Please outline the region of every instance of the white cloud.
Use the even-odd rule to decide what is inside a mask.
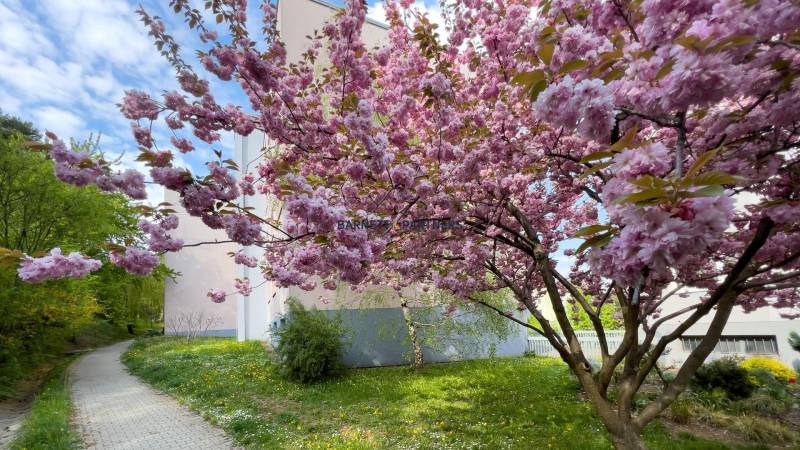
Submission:
[[[74,114],[51,106],[47,106],[33,110],[33,116],[35,120],[36,126],[44,130],[53,132],[60,137],[65,139],[70,137],[79,136],[84,133],[85,122],[80,118]]]
[[[50,54],[55,51],[55,46],[45,37],[41,27],[31,16],[22,10],[16,8],[13,10],[6,5],[0,3],[0,40],[5,48],[12,50],[16,53],[45,53]]]
[[[53,131],[64,139],[86,140],[90,132],[101,132],[100,147],[110,159],[121,157],[116,169],[134,168],[147,174],[147,168],[135,159],[138,154],[137,146],[131,135],[129,121],[120,113],[116,104],[120,102],[126,89],[141,89],[154,95],[177,87],[172,68],[159,53],[134,11],[142,1],[148,10],[163,17],[171,34],[184,45],[186,61],[193,62],[196,37],[185,25],[182,17],[175,16],[165,2],[159,0],[0,0],[0,109],[34,123],[38,129]],[[176,155],[175,165],[202,170],[200,162],[212,158],[209,145],[199,145],[198,154]],[[241,93],[232,85],[217,91],[219,101],[241,102]],[[168,139],[171,134],[162,124],[155,124],[153,132],[160,144],[169,148]],[[163,189],[156,185],[147,185],[152,202],[163,200]],[[231,152],[233,139],[226,135],[223,141],[213,147],[222,149],[227,155]],[[181,135],[191,135],[191,130],[182,130]]]
[[[411,9],[416,11],[422,15],[426,15],[431,22],[438,25],[437,31],[441,37],[447,37],[448,33],[445,27],[445,21],[440,5],[437,1],[429,6],[424,1],[418,0],[412,5]],[[384,23],[388,22],[385,9],[384,4],[379,2],[369,6],[367,12],[367,17],[380,22]],[[413,24],[414,19],[410,17],[406,19],[410,24]]]

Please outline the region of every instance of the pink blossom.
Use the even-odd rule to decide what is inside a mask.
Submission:
[[[140,173],[132,169],[112,175],[110,180],[111,184],[117,189],[134,199],[143,199],[147,198],[147,195],[144,182],[144,176]]]
[[[169,215],[159,222],[151,222],[144,220],[140,220],[138,224],[140,229],[149,235],[148,246],[149,250],[156,253],[169,252],[174,252],[178,251],[182,248],[184,243],[182,239],[172,238],[166,231],[176,228],[178,224],[178,218],[174,215]]]
[[[254,176],[251,174],[246,174],[239,182],[239,188],[243,195],[251,196],[255,195],[254,180]]]
[[[160,111],[158,104],[150,98],[148,94],[137,90],[127,90],[123,102],[120,106],[121,111],[126,118],[133,120],[137,120],[145,118],[152,120],[156,120]]]
[[[413,187],[414,182],[414,178],[415,172],[413,168],[407,165],[400,165],[394,166],[390,169],[390,174],[392,181],[395,185],[400,187],[409,188]]]
[[[149,275],[155,267],[159,264],[159,258],[152,253],[129,245],[122,256],[115,252],[110,253],[110,260],[113,264],[123,268],[130,273],[141,276]]]
[[[613,97],[610,91],[600,79],[585,79],[575,83],[571,76],[567,75],[562,80],[547,87],[539,96],[535,104],[536,113],[538,117],[555,125],[570,128],[577,128],[580,133],[587,138],[602,141],[608,140],[614,122],[613,103]]]
[[[212,289],[207,294],[207,295],[211,300],[212,302],[217,303],[223,303],[226,299],[226,294],[224,291],[220,290]]]
[[[430,90],[433,96],[440,97],[446,94],[450,87],[450,82],[444,74],[437,72],[428,78],[425,84]]]
[[[173,136],[169,141],[182,153],[188,153],[194,150],[194,145],[188,139],[182,138],[177,138]]]
[[[253,219],[246,215],[225,215],[222,220],[226,231],[230,239],[242,245],[251,245],[261,239],[261,228]]]
[[[145,128],[135,124],[131,126],[133,133],[136,140],[139,145],[148,149],[153,147],[153,140],[150,129]]]
[[[181,190],[192,183],[192,176],[186,169],[171,167],[155,167],[150,170],[150,175],[155,182],[169,189],[177,190]]]
[[[258,263],[258,259],[256,257],[247,255],[244,251],[237,251],[234,256],[234,263],[239,264],[249,267],[253,268],[257,267]]]
[[[250,285],[250,282],[248,278],[241,279],[236,279],[235,284],[235,288],[239,294],[244,296],[248,296],[252,293],[252,289]]]
[[[616,176],[624,178],[634,178],[640,175],[649,174],[657,176],[664,176],[672,166],[671,156],[664,144],[660,142],[657,142],[643,147],[627,149],[615,156],[613,160],[614,163],[612,167]]]
[[[63,256],[60,248],[56,247],[51,250],[49,255],[40,258],[24,257],[17,272],[20,278],[24,281],[30,283],[38,283],[49,280],[54,280],[64,278],[82,278],[101,267],[101,262],[97,260],[86,257],[77,252],[73,252],[66,256]]]

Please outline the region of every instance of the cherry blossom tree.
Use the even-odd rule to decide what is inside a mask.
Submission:
[[[181,89],[158,96],[131,90],[121,104],[155,182],[180,193],[182,206],[212,229],[224,229],[232,242],[263,247],[263,261],[236,254],[235,262],[258,267],[279,286],[334,288],[336,279],[354,285],[431,286],[451,292],[465,302],[481,302],[478,292],[508,288],[538,324],[519,323],[546,337],[575,375],[618,448],[643,448],[640,432],[685,389],[692,375],[714,348],[735,305],[751,310],[772,306],[795,318],[800,310],[800,156],[797,149],[800,124],[800,7],[794,2],[775,0],[672,1],[576,0],[464,0],[442,4],[447,30],[440,30],[412,7],[410,0],[386,1],[389,41],[380,48],[367,48],[360,37],[366,14],[362,1],[354,0],[314,37],[300,60],[289,62],[276,28],[276,12],[267,0],[260,7],[261,30],[249,33],[246,0],[208,1],[204,13],[191,8],[187,0],[170,2],[205,45],[196,52],[203,70],[194,69],[159,17],[139,12],[162,54],[174,65]],[[219,140],[221,131],[262,132],[274,143],[252,167],[241,169],[231,160],[208,161],[208,174],[195,174],[172,165],[172,151],[188,152]],[[712,318],[706,335],[659,395],[641,408],[632,401],[667,346],[706,315]],[[51,152],[62,180],[140,195],[143,178],[132,173],[112,174],[102,163],[68,152],[56,140]],[[178,250],[184,244],[168,235],[174,217],[162,207],[144,227],[151,238],[149,249],[129,248],[111,261],[143,274],[155,264],[154,253]],[[568,303],[579,305],[589,317],[600,340],[600,367],[591,365],[569,321]],[[609,348],[600,315],[613,302],[621,309],[625,335],[619,348]],[[243,206],[242,198],[261,194],[285,206],[279,215],[266,218]],[[213,88],[226,83],[240,88],[248,100],[244,105],[219,104]],[[169,143],[157,143],[150,132],[152,122],[163,120],[174,134]],[[557,269],[554,255],[561,250],[574,262],[568,274]],[[683,308],[665,315],[661,306],[671,298],[686,302]],[[207,16],[228,27],[224,37],[205,23]],[[683,321],[670,333],[659,333],[662,324],[678,317]],[[542,315],[542,303],[551,302],[557,324]],[[706,292],[700,299],[683,298],[688,287]],[[26,259],[26,273],[48,266]],[[226,293],[214,290],[212,300],[223,301]]]

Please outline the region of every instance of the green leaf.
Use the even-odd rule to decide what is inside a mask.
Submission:
[[[543,70],[533,70],[535,71],[517,73],[517,75],[512,78],[511,83],[524,86],[528,86],[529,88],[541,80],[545,79],[545,74]]]
[[[597,235],[583,242],[576,250],[577,253],[581,253],[589,248],[594,248],[603,246],[607,244],[613,237],[615,233],[609,232]]]
[[[608,225],[604,225],[597,224],[593,225],[590,225],[582,228],[577,231],[572,237],[580,237],[593,235],[602,231],[607,231],[612,228]]]
[[[544,44],[539,47],[538,55],[541,61],[546,65],[550,65],[552,58],[554,50],[554,44]]]
[[[547,42],[549,37],[556,32],[556,29],[552,26],[545,26],[540,33],[539,38],[540,42]]]
[[[610,161],[606,161],[608,162],[598,163],[593,165],[587,170],[582,173],[579,177],[580,178],[585,178],[610,166],[613,163]]]
[[[599,160],[613,156],[613,153],[610,151],[598,151],[600,152],[595,152],[585,156],[579,161],[582,163],[587,163]]]
[[[694,198],[701,197],[718,196],[724,194],[724,187],[719,185],[712,185],[710,186],[706,186],[695,191],[683,191],[679,192],[679,196],[685,198]]]
[[[737,184],[743,181],[743,177],[736,176],[722,172],[716,171],[710,171],[702,174],[692,179],[688,179],[692,186],[726,185],[730,185]]]
[[[654,81],[658,81],[665,77],[671,72],[673,68],[675,63],[675,59],[670,58],[661,66],[654,79]]]
[[[547,81],[543,79],[538,82],[531,88],[529,93],[529,97],[531,101],[536,101],[539,95],[548,85]]]
[[[755,41],[755,36],[751,35],[735,35],[727,38],[723,39],[707,50],[707,53],[716,53],[727,48],[741,46],[750,44]]]
[[[580,59],[576,59],[570,61],[563,64],[559,70],[559,74],[566,74],[573,71],[582,69],[588,66],[589,62],[585,60]]]
[[[620,198],[614,202],[618,204],[625,203],[637,203],[650,200],[658,199],[666,197],[667,193],[663,189],[659,188],[650,188],[642,191],[627,195]]]
[[[599,65],[593,69],[591,73],[591,77],[595,78],[600,76],[612,67],[617,61],[612,59],[604,61]]]
[[[690,178],[697,174],[714,156],[718,153],[719,149],[715,149],[704,153],[697,158],[686,172],[685,178]]]
[[[638,126],[634,126],[626,132],[626,134],[619,140],[611,146],[610,151],[613,153],[618,153],[632,145],[639,130]]]
[[[620,78],[624,75],[625,72],[621,69],[620,68],[616,68],[612,70],[602,78],[604,82],[606,84],[611,82]]]
[[[654,177],[650,175],[643,175],[629,182],[640,187],[646,188],[655,187]]]
[[[605,61],[609,61],[621,58],[623,54],[622,50],[613,50],[615,51],[602,52],[599,56],[600,60]]]

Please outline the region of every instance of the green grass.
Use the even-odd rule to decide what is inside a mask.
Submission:
[[[22,427],[19,434],[9,447],[13,450],[27,449],[32,450],[60,450],[76,448],[77,437],[70,429],[70,420],[71,406],[66,368],[74,358],[69,358],[64,360],[51,371],[44,383],[42,389],[33,402],[32,408]]]
[[[430,365],[417,373],[405,367],[349,370],[340,378],[308,387],[282,380],[258,343],[240,343],[227,339],[201,339],[188,344],[175,338],[154,338],[138,341],[123,358],[133,373],[177,398],[232,435],[240,444],[252,448],[360,449],[386,448],[397,449],[435,448],[440,449],[510,449],[549,448],[594,449],[612,448],[606,433],[589,404],[580,401],[578,385],[560,361],[547,358],[513,358]],[[728,447],[686,435],[674,438],[658,423],[646,429],[646,440],[652,449],[723,449]]]

